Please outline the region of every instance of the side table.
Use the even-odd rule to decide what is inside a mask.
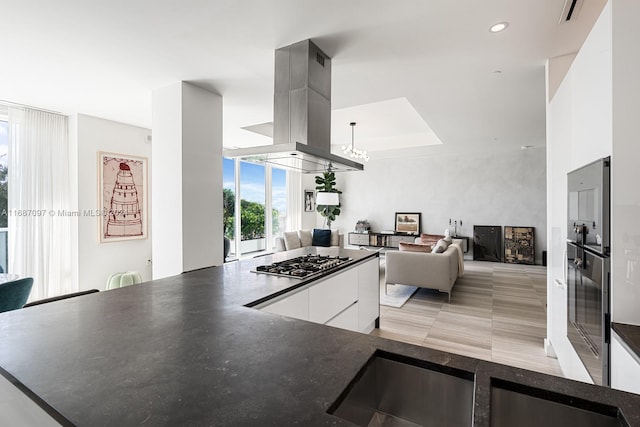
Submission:
[[[463,236],[457,235],[459,236],[452,236],[452,239],[459,239],[463,241],[463,251],[464,253],[468,253],[469,249],[469,237],[467,236]]]

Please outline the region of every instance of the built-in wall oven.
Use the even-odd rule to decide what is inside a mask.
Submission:
[[[609,385],[610,308],[610,268],[609,255],[610,251],[609,234],[610,200],[610,158],[608,157],[587,165],[568,174],[568,231],[567,254],[567,336],[586,368],[595,384]]]

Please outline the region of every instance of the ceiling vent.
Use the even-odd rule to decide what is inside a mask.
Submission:
[[[576,19],[582,7],[584,0],[566,0],[560,17],[559,24],[572,21]]]

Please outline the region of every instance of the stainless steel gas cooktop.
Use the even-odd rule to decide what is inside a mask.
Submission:
[[[295,278],[306,278],[314,275],[327,273],[336,269],[345,263],[353,259],[346,257],[311,254],[306,255],[282,261],[271,264],[258,266],[251,272],[266,274]]]

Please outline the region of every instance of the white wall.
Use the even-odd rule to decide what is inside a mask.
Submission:
[[[182,181],[181,177],[182,169],[182,110],[181,97],[182,85],[177,83],[153,92],[153,161],[159,165],[167,165],[169,173],[160,173],[162,169],[156,169],[151,175],[158,198],[152,198],[152,211],[156,213],[156,229],[159,239],[155,242],[154,253],[153,277],[157,279],[182,272]],[[168,203],[170,198],[180,202]]]
[[[151,158],[151,146],[146,139],[150,134],[150,130],[85,115],[78,115],[74,122],[78,135],[71,138],[77,146],[78,184],[77,208],[80,212],[99,209],[99,183],[98,152],[102,151]],[[116,242],[100,243],[99,236],[100,218],[96,216],[82,216],[78,217],[78,281],[80,290],[96,288],[104,291],[107,278],[113,273],[127,271],[139,271],[145,280],[151,280],[151,268],[147,261],[151,259],[151,236],[145,239]],[[148,203],[147,208],[149,231],[151,230],[151,214]],[[148,194],[151,195],[151,183],[149,179]],[[152,165],[149,161],[148,173],[150,174]]]
[[[549,59],[546,71],[546,81],[548,101],[552,99],[571,66],[576,55],[576,53],[570,53],[572,54],[563,55]]]
[[[185,271],[222,264],[223,259],[222,156],[222,97],[183,81],[153,91],[153,156],[155,167],[153,175],[154,187],[153,208],[154,214],[153,275],[156,279],[181,273]]]
[[[183,153],[182,157],[183,179],[183,222],[182,226],[183,236],[183,265],[184,271],[215,265],[221,265],[223,261],[223,243],[222,136],[222,97],[218,95],[187,83],[183,83],[183,109],[182,113],[183,129]],[[184,148],[187,143],[189,149]]]
[[[356,222],[361,219],[368,219],[373,231],[391,230],[395,228],[394,220],[396,212],[422,212],[422,232],[442,234],[446,227],[453,231],[453,225],[449,227],[449,218],[463,222],[463,226],[458,228],[458,234],[473,237],[473,225],[524,226],[535,226],[536,263],[542,263],[542,250],[546,250],[546,178],[544,149],[518,150],[500,153],[465,155],[445,155],[436,157],[381,159],[376,159],[373,152],[363,172],[337,173],[337,187],[344,192],[341,196],[342,212],[332,226],[346,233],[354,230]],[[323,217],[315,213],[317,224],[322,225]]]
[[[612,83],[611,60],[611,4],[606,6],[547,108],[547,187],[549,260],[548,269],[548,310],[547,333],[565,376],[573,379],[590,382],[588,374],[567,338],[567,293],[564,281],[565,258],[567,195],[567,173],[575,169],[612,153],[612,102],[611,89]]]

